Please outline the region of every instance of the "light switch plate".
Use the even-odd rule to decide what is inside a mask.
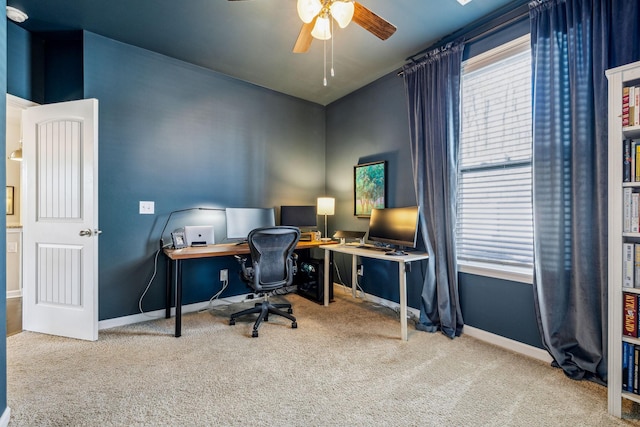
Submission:
[[[10,253],[17,253],[18,251],[17,247],[17,242],[7,242],[7,252]]]
[[[139,204],[139,213],[142,214],[154,214],[155,210],[154,202],[152,201],[140,201]]]

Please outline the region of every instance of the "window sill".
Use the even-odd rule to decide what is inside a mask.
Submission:
[[[533,270],[518,267],[498,266],[480,263],[476,263],[467,261],[458,261],[458,271],[464,273],[477,275],[518,282],[532,284],[533,282]]]

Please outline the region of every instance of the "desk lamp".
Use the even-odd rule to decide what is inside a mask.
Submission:
[[[330,241],[331,239],[327,233],[327,215],[334,215],[335,211],[335,199],[331,197],[319,197],[317,200],[317,215],[324,215],[325,224],[324,225],[324,237],[320,239],[323,241]]]

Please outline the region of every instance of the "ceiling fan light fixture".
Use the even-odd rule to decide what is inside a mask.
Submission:
[[[354,3],[351,1],[346,1],[338,0],[333,2],[330,6],[330,11],[332,16],[336,21],[341,28],[345,28],[351,21],[353,17],[355,8],[354,7]]]
[[[320,0],[297,0],[297,8],[298,14],[301,20],[305,23],[310,23],[322,9],[323,6]]]
[[[315,38],[321,40],[327,40],[331,39],[330,20],[328,16],[319,16],[316,20],[316,22],[311,34]]]
[[[28,15],[22,11],[13,7],[7,5],[6,10],[6,16],[11,20],[17,23],[21,23],[27,20],[28,19]]]

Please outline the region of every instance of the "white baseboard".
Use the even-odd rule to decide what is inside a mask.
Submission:
[[[10,291],[7,291],[6,299],[13,298],[17,298],[22,297],[22,295],[21,290],[14,290]]]
[[[468,325],[464,325],[463,333],[474,338],[515,352],[544,362],[551,363],[553,359],[546,350],[542,349],[526,344],[498,335]],[[371,295],[367,294],[365,300],[388,307],[397,312],[399,309],[399,304],[394,302]],[[409,316],[419,320],[419,310],[408,306],[407,310]],[[344,286],[345,290],[351,293],[351,287]],[[334,286],[342,287],[340,283],[335,283]],[[361,295],[360,290],[357,295]]]
[[[515,352],[539,360],[546,362],[551,363],[552,359],[546,350],[545,350],[504,337],[467,325],[465,325],[463,330],[465,334],[480,340]],[[101,330],[143,322],[158,318],[164,318],[165,314],[165,309],[154,311],[99,321],[99,330]],[[397,312],[399,311],[399,304],[373,295],[366,294],[366,301],[385,306]],[[211,306],[217,306],[245,301],[248,294],[244,294],[227,298],[214,300]],[[209,301],[182,306],[182,314],[199,311],[208,307]],[[407,307],[409,318],[419,319],[419,310],[411,307]],[[171,315],[175,317],[175,308],[171,308]],[[342,285],[335,283],[335,286],[342,287]],[[351,292],[349,287],[344,288]]]
[[[544,362],[551,363],[553,359],[546,350],[542,349],[491,333],[465,324],[463,332],[467,335],[480,340],[533,358]]]
[[[6,407],[1,417],[0,418],[0,427],[6,427],[9,425],[10,417],[10,413],[11,411],[9,407]]]
[[[101,330],[138,323],[165,317],[165,309],[153,311],[99,321],[98,328]],[[245,300],[248,294],[245,294],[222,299],[217,299],[211,302],[211,306],[227,305],[233,303],[241,302]],[[209,306],[209,301],[201,302],[182,306],[182,314],[184,314],[199,311],[205,309]],[[171,307],[171,316],[175,316],[175,308]]]

